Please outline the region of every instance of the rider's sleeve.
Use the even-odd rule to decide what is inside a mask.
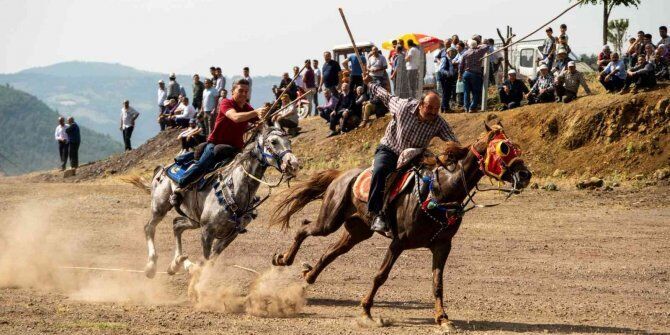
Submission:
[[[444,141],[450,141],[459,142],[455,134],[454,134],[452,129],[446,120],[439,118],[440,122],[439,130],[437,136]]]
[[[368,86],[371,98],[377,98],[388,108],[390,113],[394,114],[399,111],[400,107],[407,105],[399,102],[407,99],[401,99],[395,96],[393,96],[385,89],[378,84],[370,83]]]

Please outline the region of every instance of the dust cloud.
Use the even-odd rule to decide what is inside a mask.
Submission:
[[[79,247],[86,242],[81,233],[69,228],[67,223],[60,213],[65,208],[62,203],[55,201],[50,203],[38,202],[27,203],[4,215],[0,222],[0,287],[11,287],[30,288],[63,293],[76,300],[102,302],[129,302],[145,304],[156,304],[173,302],[177,299],[169,294],[166,282],[159,280],[148,281],[141,273],[97,272],[62,268],[75,265],[83,261],[79,255]],[[89,256],[84,260],[88,263],[95,263],[95,259]]]
[[[244,313],[261,317],[288,317],[293,316],[301,312],[306,303],[304,282],[299,278],[296,269],[275,267],[257,275],[249,287],[246,296],[240,284],[248,275],[239,274],[241,270],[228,267],[221,268],[209,262],[201,266],[197,265],[191,270],[191,279],[189,285],[189,296],[198,309],[205,310],[232,313]]]

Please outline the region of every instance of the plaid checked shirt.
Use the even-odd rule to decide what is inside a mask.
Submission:
[[[459,64],[459,73],[462,75],[466,71],[481,74],[482,72],[482,63],[481,58],[486,55],[489,50],[489,46],[485,44],[480,44],[477,48],[473,49],[468,49],[463,53],[462,58]]]
[[[419,101],[413,98],[407,99],[402,99],[395,96],[391,96],[388,91],[376,84],[369,84],[368,86],[372,97],[378,98],[387,106],[392,115],[392,119],[386,129],[384,137],[381,139],[380,144],[388,147],[397,154],[400,155],[404,149],[413,148],[426,148],[433,137],[438,137],[445,141],[458,141],[449,124],[443,118],[438,116],[435,120],[426,122],[420,121],[418,114]]]

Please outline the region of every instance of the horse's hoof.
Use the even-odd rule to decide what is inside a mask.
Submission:
[[[302,268],[301,272],[304,279],[310,284],[314,283],[312,282],[314,281],[310,282],[308,278],[308,274],[313,270],[313,267],[309,264],[305,262],[302,263]]]
[[[366,328],[375,328],[386,327],[390,325],[390,322],[381,318],[373,318],[367,315],[362,315],[356,318],[356,322],[359,327]]]
[[[154,262],[149,262],[146,266],[144,272],[145,272],[145,276],[150,279],[154,278],[156,273],[156,266]]]
[[[440,324],[440,328],[443,333],[452,333],[452,334],[457,332],[457,330],[454,325],[450,320],[442,320]]]
[[[272,261],[272,265],[275,266],[283,266],[283,255],[278,253],[275,253],[273,256]]]

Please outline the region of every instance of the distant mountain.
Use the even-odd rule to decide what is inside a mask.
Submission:
[[[57,168],[60,162],[57,144],[54,138],[54,133],[57,123],[58,114],[37,98],[27,93],[15,89],[7,85],[1,85],[0,90],[0,134],[3,134],[2,143],[0,147],[0,169],[8,174],[19,174],[39,170]],[[106,157],[123,149],[122,144],[107,136],[94,131],[86,127],[86,123],[74,117],[81,128],[82,143],[80,149],[80,164]]]
[[[118,130],[122,100],[128,99],[133,107],[140,112],[133,138],[138,145],[155,135],[159,129],[156,120],[157,112],[156,99],[157,81],[161,79],[167,82],[167,73],[160,73],[143,71],[119,64],[75,61],[28,69],[12,74],[0,74],[0,84],[7,83],[16,88],[34,95],[63,115],[71,115],[94,130],[111,136],[121,142],[121,132]],[[253,77],[252,106],[258,106],[267,101],[272,101],[271,86],[280,82],[280,76]],[[191,75],[177,75],[177,81],[184,86],[188,97],[192,96]],[[209,66],[202,66],[201,78],[209,74]],[[229,91],[233,81],[228,76],[226,86]]]

